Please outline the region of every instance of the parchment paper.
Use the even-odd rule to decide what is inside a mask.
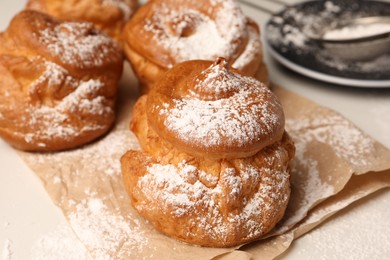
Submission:
[[[136,138],[128,129],[132,105],[138,96],[135,90],[137,84],[129,77],[121,82],[126,91],[122,91],[118,107],[119,116],[116,124],[108,135],[93,143],[75,150],[48,154],[26,153],[20,151],[20,155],[42,181],[54,204],[61,208],[74,232],[95,259],[262,259],[272,259],[280,255],[289,247],[293,240],[314,228],[326,219],[355,201],[380,189],[390,186],[390,151],[358,129],[346,119],[331,110],[321,107],[278,86],[272,88],[282,101],[286,115],[286,127],[296,144],[297,150],[296,157],[292,165],[292,195],[285,217],[268,237],[241,247],[220,249],[216,248],[203,248],[182,243],[158,233],[132,209],[129,198],[122,185],[119,159],[128,149],[139,149]]]

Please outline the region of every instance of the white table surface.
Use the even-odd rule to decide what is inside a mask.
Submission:
[[[67,225],[64,217],[61,212],[51,201],[39,179],[19,158],[14,150],[0,139],[0,260],[17,259],[32,259],[32,255],[43,257],[42,259],[61,259],[64,252],[60,255],[55,252],[46,255],[42,252],[37,254],[37,250],[44,250],[39,245],[43,238],[62,241],[55,234],[64,235]],[[390,259],[390,190],[385,190],[377,193],[353,205],[308,234],[294,242],[293,246],[280,259]],[[266,59],[272,81],[290,90],[341,113],[370,135],[385,145],[390,148],[390,88],[380,89],[365,89],[341,86],[322,82],[302,76],[281,66],[266,53]],[[21,0],[0,0],[0,30],[5,29],[13,16],[24,7],[25,1]],[[243,4],[243,10],[260,24],[264,25],[270,15]],[[281,9],[278,4],[262,0],[249,0],[256,4],[265,6],[275,11]],[[282,0],[288,3],[298,2],[291,0]],[[69,239],[73,239],[69,231]]]

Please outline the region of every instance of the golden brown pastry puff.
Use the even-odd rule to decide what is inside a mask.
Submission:
[[[284,214],[290,196],[289,165],[295,151],[294,145],[284,130],[284,115],[281,105],[275,95],[263,84],[251,77],[243,76],[236,70],[228,68],[226,60],[220,58],[214,63],[207,61],[188,61],[175,66],[165,74],[150,92],[139,99],[134,107],[131,128],[139,140],[143,151],[128,151],[121,159],[124,184],[130,196],[133,207],[158,230],[174,238],[193,244],[214,247],[226,247],[238,245],[257,239],[271,230]]]
[[[112,125],[115,116],[114,109],[118,86],[122,71],[123,58],[120,49],[112,39],[99,31],[90,23],[68,22],[61,22],[44,14],[34,11],[23,11],[14,17],[6,31],[0,34],[0,136],[15,147],[23,150],[42,151],[52,151],[72,148],[86,143],[106,133]]]
[[[137,0],[29,0],[27,4],[27,8],[43,12],[60,19],[70,21],[85,21],[94,23],[96,27],[108,34],[119,42],[121,42],[121,33],[124,26],[135,10],[137,5]]]
[[[123,32],[123,38],[125,52],[133,68],[141,83],[143,92],[147,92],[149,87],[168,69],[177,64],[184,61],[197,59],[206,60],[213,60],[218,57],[224,57],[236,68],[246,75],[254,76],[263,82],[268,82],[266,66],[262,62],[262,47],[259,34],[259,28],[256,23],[244,15],[238,3],[234,0],[151,0],[136,12],[126,25]]]

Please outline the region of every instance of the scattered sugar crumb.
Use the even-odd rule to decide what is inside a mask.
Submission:
[[[13,253],[11,249],[11,244],[12,244],[10,240],[8,239],[6,239],[3,246],[2,251],[1,260],[11,260],[12,258]]]
[[[61,178],[57,176],[54,176],[52,182],[54,184],[61,184],[62,182]]]

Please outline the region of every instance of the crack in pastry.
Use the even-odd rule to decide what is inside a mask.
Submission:
[[[289,166],[295,151],[294,144],[284,130],[284,117],[282,107],[274,94],[264,85],[254,79],[240,74],[237,70],[229,68],[225,59],[219,58],[214,63],[207,61],[189,61],[176,65],[161,78],[154,89],[139,99],[133,109],[133,114],[130,126],[140,142],[143,151],[128,151],[121,159],[124,184],[129,194],[133,207],[157,229],[165,234],[188,243],[204,246],[221,247],[235,246],[258,239],[271,230],[282,217],[286,208],[290,195]],[[197,103],[195,110],[186,110],[180,105],[183,102]],[[180,128],[170,122],[171,114]]]
[[[213,60],[218,57],[224,57],[236,68],[246,75],[258,77],[261,81],[268,83],[266,68],[262,61],[262,48],[259,28],[256,23],[244,15],[236,1],[232,0],[209,0],[193,1],[187,0],[183,1],[175,0],[151,0],[139,9],[125,27],[123,32],[124,48],[126,54],[145,91],[167,70],[176,64],[189,60]]]
[[[122,74],[123,59],[120,48],[107,36],[100,33],[89,23],[63,22],[38,12],[32,11],[23,11],[14,17],[6,31],[0,34],[0,136],[16,148],[31,151],[53,151],[73,148],[94,140],[108,131],[114,121],[115,115],[114,109],[118,87],[118,82]]]

